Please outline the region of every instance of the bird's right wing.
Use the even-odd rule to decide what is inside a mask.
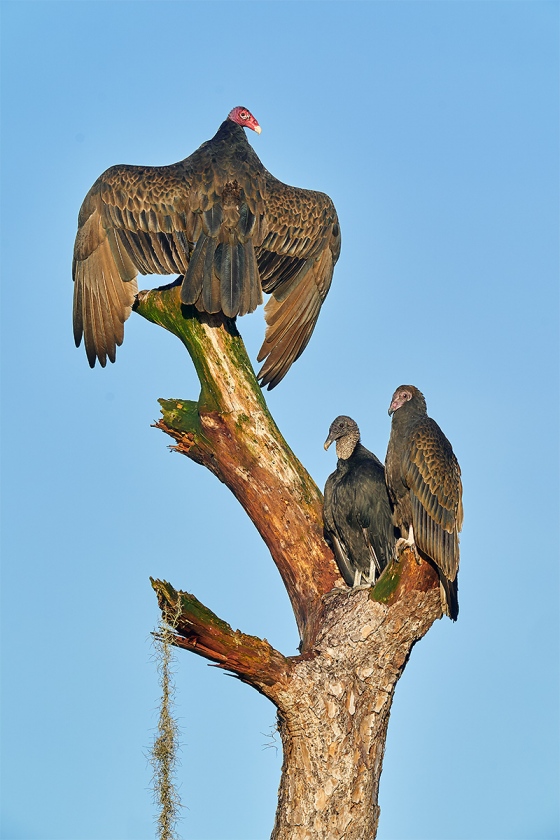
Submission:
[[[188,266],[190,243],[196,240],[200,216],[189,211],[188,198],[190,172],[185,162],[163,167],[115,166],[106,171],[96,182],[87,195],[80,210],[73,262],[74,294],[73,320],[75,342],[78,347],[83,334],[89,364],[93,367],[97,358],[103,367],[108,359],[115,361],[116,347],[123,342],[123,323],[129,316],[137,289],[136,274],[161,274],[184,273]]]
[[[291,187],[275,179],[267,172],[266,228],[267,232],[257,252],[258,263],[263,291],[272,294],[265,308],[267,328],[264,342],[258,356],[258,361],[265,361],[258,375],[261,385],[272,388],[284,377],[291,365],[301,354],[309,341],[331,283],[334,267],[340,252],[340,231],[336,211],[330,198],[322,193]]]

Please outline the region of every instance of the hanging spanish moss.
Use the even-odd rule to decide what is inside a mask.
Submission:
[[[177,605],[177,611],[174,616],[169,612],[163,612],[158,631],[154,635],[154,643],[156,650],[156,659],[161,688],[160,713],[155,739],[151,750],[150,759],[153,769],[152,786],[155,801],[158,807],[157,827],[159,840],[179,840],[177,826],[182,806],[176,784],[176,770],[178,761],[179,739],[180,732],[177,722],[173,715],[175,687],[173,679],[173,668],[174,658],[172,641],[180,610],[180,599]]]

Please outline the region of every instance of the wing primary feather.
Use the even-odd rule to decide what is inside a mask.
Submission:
[[[99,341],[99,331],[97,305],[95,290],[94,285],[89,282],[87,284],[87,292],[85,296],[86,307],[85,309],[84,326],[87,327],[84,332],[85,347],[89,365],[93,368],[97,358],[103,368],[106,363],[106,358]]]
[[[83,304],[83,286],[82,265],[79,263],[75,265],[74,272],[73,320],[73,334],[76,347],[80,346],[83,334],[83,316],[82,312]]]
[[[116,343],[117,333],[114,315],[116,315],[109,285],[109,278],[102,269],[101,273],[98,294],[98,305],[100,320],[103,336],[102,344],[110,361],[114,363],[116,356]]]

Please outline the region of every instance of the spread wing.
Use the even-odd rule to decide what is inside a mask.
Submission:
[[[189,209],[188,202],[191,175],[185,162],[163,167],[115,166],[106,171],[95,183],[84,200],[79,216],[73,263],[74,293],[73,321],[75,342],[78,347],[83,334],[89,364],[93,367],[97,358],[103,367],[108,359],[115,361],[116,346],[123,343],[123,323],[129,316],[137,289],[136,274],[160,274],[183,273],[187,270],[190,250],[198,235],[200,216]]]
[[[340,253],[340,233],[334,203],[324,194],[286,186],[267,172],[248,143],[243,128],[226,119],[215,136],[184,161],[165,167],[115,166],[105,172],[88,193],[80,211],[73,263],[74,291],[74,338],[78,346],[83,336],[89,365],[115,360],[116,348],[123,341],[123,326],[130,313],[137,289],[136,274],[183,274],[182,301],[208,313],[222,311],[231,318],[251,311],[262,301],[261,289],[272,295],[264,311],[268,329],[257,360],[266,360],[259,374],[260,383],[271,388],[280,381],[308,343],[331,282],[333,269]]]
[[[415,542],[419,549],[430,557],[442,571],[447,579],[453,581],[456,577],[459,564],[459,546],[458,533],[461,529],[463,517],[461,476],[459,465],[449,442],[435,421],[427,417],[414,430],[404,456],[404,479],[410,490]]]
[[[283,378],[293,362],[300,356],[309,341],[331,283],[334,266],[340,253],[340,231],[336,211],[330,198],[323,193],[291,187],[282,183],[266,172],[266,235],[257,250],[257,260],[263,291],[272,294],[265,308],[266,330],[265,339],[258,356],[258,362],[266,360],[258,375],[261,385],[272,388]]]

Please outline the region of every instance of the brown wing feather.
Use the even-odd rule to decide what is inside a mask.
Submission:
[[[89,363],[93,367],[96,357],[105,367],[107,356],[114,362],[116,348],[123,340],[123,324],[130,313],[136,290],[136,269],[129,257],[118,244],[113,231],[107,232],[103,227],[100,214],[96,209],[79,230],[76,241],[73,272],[75,282],[73,316],[75,341],[78,346],[83,334]]]
[[[183,162],[169,167],[150,167],[116,166],[106,171],[93,186],[84,200],[79,216],[73,263],[74,291],[74,335],[77,346],[84,335],[88,363],[93,366],[97,358],[103,367],[108,359],[115,361],[116,347],[122,343],[124,321],[128,318],[137,290],[137,272],[162,274],[181,273],[187,270],[189,253],[188,234],[196,229],[196,223],[187,207],[189,169]]]
[[[258,375],[262,386],[274,387],[284,377],[291,365],[305,349],[316,324],[322,304],[330,287],[334,267],[340,252],[340,232],[335,208],[330,198],[322,193],[294,188],[281,183],[267,173],[266,235],[257,251],[257,256],[263,291],[272,293],[265,309],[267,328],[264,342],[259,352],[258,361],[266,360]]]
[[[463,516],[461,475],[459,466],[448,440],[434,421],[427,417],[415,428],[404,461],[404,479],[410,489],[415,542],[420,550],[432,558],[448,579],[454,580],[459,566],[459,546],[458,533],[461,529]]]

